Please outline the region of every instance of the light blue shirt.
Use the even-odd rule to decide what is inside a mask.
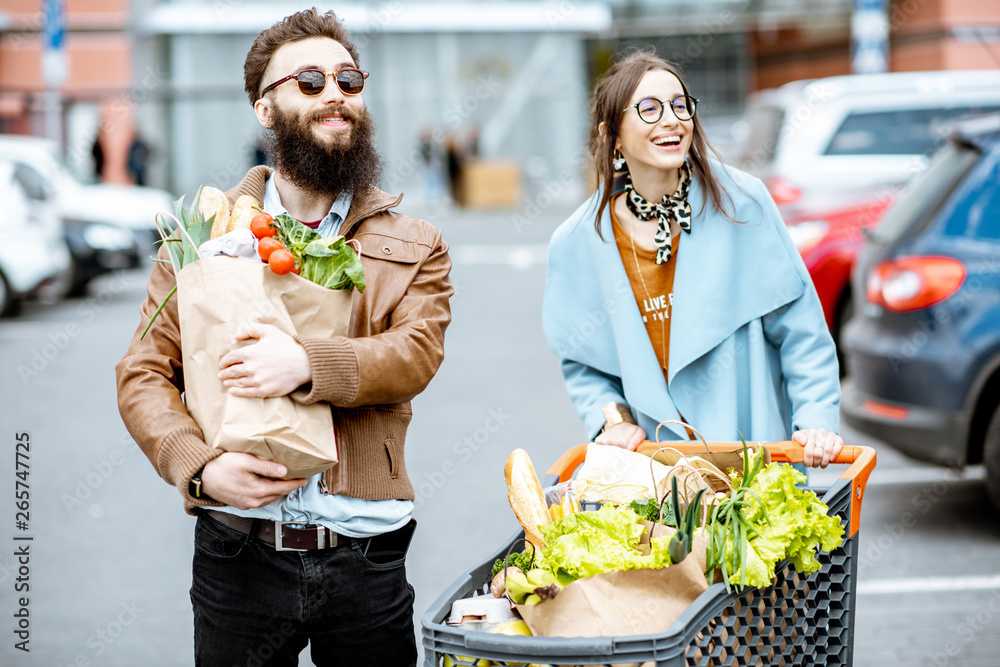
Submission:
[[[214,509],[249,518],[256,518],[277,521],[295,521],[319,524],[348,537],[363,538],[392,531],[402,527],[410,520],[413,508],[412,501],[395,499],[383,500],[368,500],[321,492],[322,472],[310,478],[305,485],[286,496],[264,507],[246,510],[241,510],[227,506]],[[317,231],[323,238],[339,234],[340,229],[349,212],[352,201],[351,193],[341,193],[321,223]],[[263,209],[273,217],[287,212],[280,199],[272,177],[266,183]]]

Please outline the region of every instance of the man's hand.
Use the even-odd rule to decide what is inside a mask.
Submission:
[[[826,468],[839,454],[844,444],[842,438],[834,432],[823,429],[807,429],[796,431],[792,436],[793,440],[804,446],[803,457],[804,464],[809,467],[819,467]]]
[[[221,372],[218,377],[229,390],[230,395],[254,398],[264,398],[285,396],[312,379],[311,369],[308,357],[303,347],[293,338],[272,325],[258,325],[243,330],[233,338],[237,340],[258,339],[256,343],[238,348],[226,354],[220,361]]]
[[[646,439],[646,434],[644,430],[635,424],[624,422],[616,425],[602,432],[594,441],[596,444],[616,446],[626,449],[630,451],[634,451],[640,443]]]
[[[226,452],[206,464],[202,473],[202,490],[204,494],[221,503],[243,510],[265,506],[303,486],[309,480],[305,479],[282,480],[276,479],[287,474],[287,469],[284,465],[260,459],[250,454],[237,452]]]

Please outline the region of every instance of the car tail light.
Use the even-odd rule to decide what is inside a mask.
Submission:
[[[869,399],[862,402],[862,409],[874,415],[886,418],[899,420],[907,418],[909,414],[909,410],[905,408],[884,404]]]
[[[784,205],[793,203],[797,201],[801,198],[802,194],[801,190],[785,180],[778,177],[770,177],[767,182],[767,187],[772,197],[778,205]]]
[[[804,253],[812,249],[826,236],[829,231],[829,225],[825,221],[819,220],[812,220],[788,224],[787,229],[794,245],[800,254]]]
[[[927,307],[945,300],[959,289],[964,280],[966,273],[964,265],[954,259],[943,257],[913,257],[879,263],[869,274],[866,295],[868,301],[895,312],[911,311]]]

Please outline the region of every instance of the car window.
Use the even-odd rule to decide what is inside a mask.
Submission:
[[[752,111],[748,120],[749,128],[747,139],[743,145],[737,163],[738,168],[756,174],[764,167],[773,161],[779,137],[779,133],[784,117],[784,111],[780,108],[772,106],[762,106]]]
[[[947,212],[947,220],[944,231],[945,235],[985,239],[1000,239],[1000,151],[994,150],[991,154],[984,158],[966,181],[965,186],[956,194],[953,209]]]
[[[22,163],[16,163],[14,171],[14,180],[19,183],[28,197],[33,200],[40,201],[46,201],[48,198],[48,189],[44,177],[36,170],[32,167]]]
[[[894,204],[888,208],[872,235],[879,240],[891,243],[922,227],[935,215],[954,188],[972,168],[981,157],[981,152],[970,147],[957,144],[949,144],[933,158],[928,168],[909,181]]]
[[[940,127],[943,123],[966,115],[984,113],[1000,110],[1000,106],[975,106],[966,105],[958,107],[900,110],[880,112],[855,112],[848,115],[831,139],[825,151],[824,155],[929,155],[946,141]]]

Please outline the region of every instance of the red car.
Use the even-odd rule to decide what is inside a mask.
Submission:
[[[858,252],[865,240],[865,231],[874,227],[896,195],[896,188],[884,188],[879,191],[840,196],[837,202],[815,200],[808,204],[785,205],[781,207],[781,212],[791,236],[812,278],[821,302],[828,325],[839,349],[842,325],[850,318],[854,301],[851,286],[851,277]]]

